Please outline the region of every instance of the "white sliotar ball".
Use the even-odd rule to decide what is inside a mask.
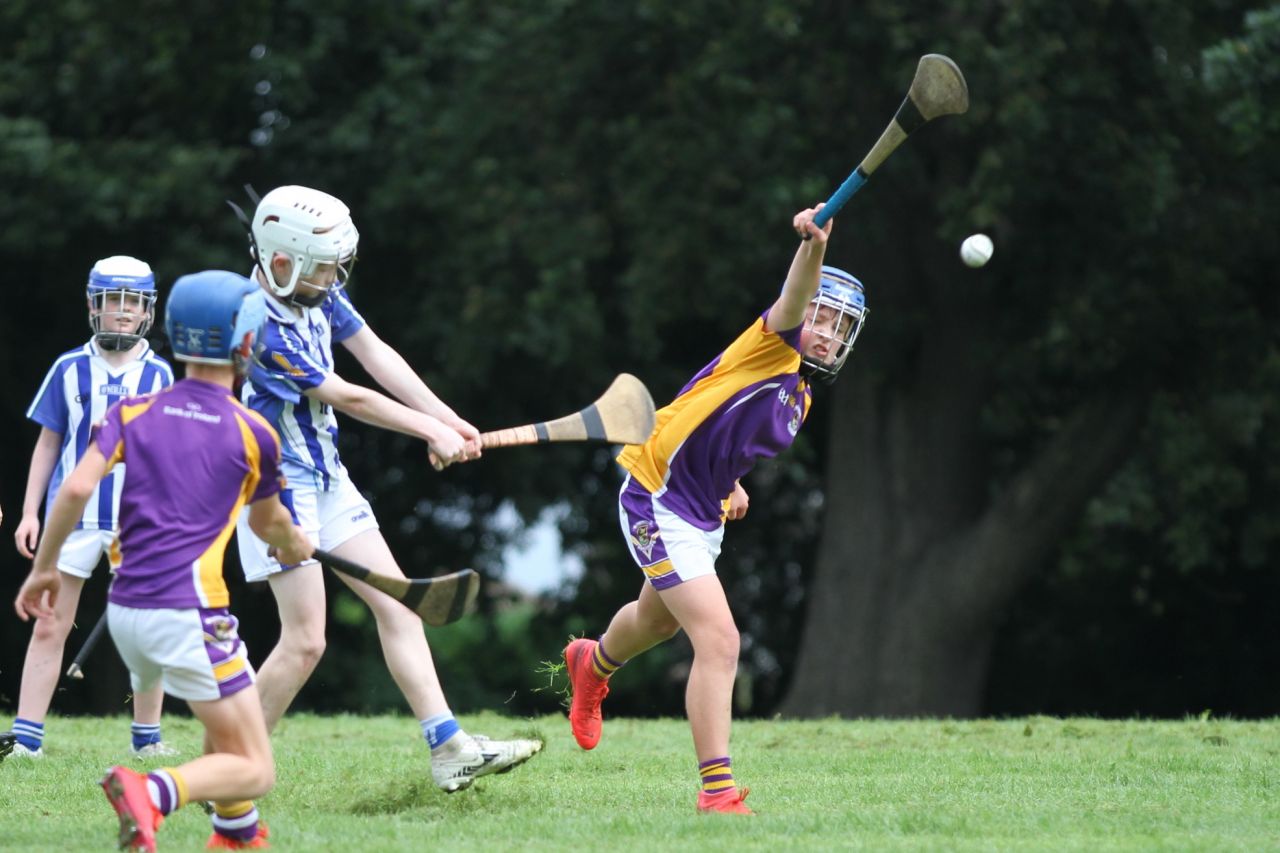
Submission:
[[[960,248],[960,256],[964,263],[971,268],[977,268],[986,264],[992,256],[994,249],[993,241],[986,235],[979,233],[970,236],[964,240]]]

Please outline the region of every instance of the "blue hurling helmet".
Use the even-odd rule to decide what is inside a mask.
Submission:
[[[234,365],[241,374],[246,370],[267,313],[262,290],[246,278],[233,272],[211,270],[183,276],[176,281],[166,303],[165,328],[176,358],[181,361],[208,364]]]
[[[850,274],[837,268],[823,265],[821,269],[818,293],[810,304],[814,307],[806,316],[805,327],[812,335],[830,342],[827,357],[820,359],[802,355],[804,373],[828,383],[833,380],[847,359],[869,312],[865,305],[865,295],[862,283]],[[825,306],[838,314],[834,327],[825,323],[820,327],[814,326],[820,312]]]
[[[145,336],[152,325],[156,295],[155,279],[151,267],[146,263],[130,256],[111,256],[97,261],[90,272],[86,290],[90,311],[89,320],[96,344],[103,350],[129,350]],[[133,328],[127,331],[122,328],[133,324]]]

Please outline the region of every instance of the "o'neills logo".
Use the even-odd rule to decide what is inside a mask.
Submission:
[[[660,537],[660,531],[651,527],[649,520],[641,520],[632,525],[630,538],[635,548],[644,555],[646,559],[650,558],[657,541]]]
[[[99,390],[99,394],[103,396],[129,396],[130,390],[126,385],[120,384],[112,384],[109,383],[100,385]]]

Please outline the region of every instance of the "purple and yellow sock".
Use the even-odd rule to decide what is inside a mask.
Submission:
[[[148,790],[153,803],[162,815],[168,815],[184,806],[188,802],[187,787],[185,781],[179,773],[173,768],[164,768],[147,774]]]
[[[592,669],[596,676],[602,680],[607,679],[626,662],[617,662],[610,658],[605,651],[602,641],[598,641],[594,649],[591,661]]]
[[[699,768],[702,792],[708,795],[714,795],[733,791],[736,787],[731,768],[731,762],[729,756],[711,759],[700,763]]]
[[[242,842],[251,842],[257,837],[259,829],[259,813],[252,800],[232,803],[214,803],[214,813],[211,819],[214,831],[220,836]]]
[[[11,730],[15,735],[18,743],[33,752],[41,748],[44,734],[44,724],[16,717]]]

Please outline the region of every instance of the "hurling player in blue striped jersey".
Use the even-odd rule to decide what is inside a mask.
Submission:
[[[87,450],[91,429],[119,399],[158,391],[173,383],[172,367],[152,351],[145,337],[152,323],[156,290],[153,272],[147,263],[125,255],[99,259],[90,272],[86,291],[92,340],[56,358],[26,415],[42,427],[32,455],[21,520],[15,532],[17,549],[25,558],[32,559],[42,530],[39,514],[42,498],[48,512],[63,482]],[[120,465],[102,480],[60,552],[57,562],[63,589],[52,617],[36,621],[23,668],[17,713],[11,733],[15,736],[14,756],[43,757],[44,723],[61,670],[65,642],[74,621],[82,587],[104,556],[109,556],[116,537],[121,485],[125,466]],[[134,696],[133,750],[140,756],[175,754],[160,738],[162,690],[157,687]]]
[[[289,484],[281,496],[315,545],[386,575],[404,576],[381,534],[371,506],[351,481],[338,453],[336,412],[423,440],[434,460],[442,466],[479,457],[479,433],[433,393],[403,358],[369,328],[343,289],[359,240],[347,206],[327,193],[304,187],[285,185],[262,197],[250,222],[250,242],[256,264],[252,274],[267,296],[267,315],[257,356],[243,391],[243,401],[273,424],[283,441],[283,471]],[[538,740],[498,741],[465,733],[454,718],[440,684],[420,619],[405,606],[361,582],[342,577],[374,614],[386,664],[410,707],[431,750],[433,782],[448,793],[468,787],[475,778],[509,769],[527,760],[543,746]],[[325,647],[325,586],[318,562],[282,566],[242,522],[236,536],[247,581],[268,581],[276,598],[281,621],[281,639],[259,670],[258,685],[268,727],[273,728],[316,666]],[[334,370],[333,345],[342,344],[386,393],[348,382]]]

